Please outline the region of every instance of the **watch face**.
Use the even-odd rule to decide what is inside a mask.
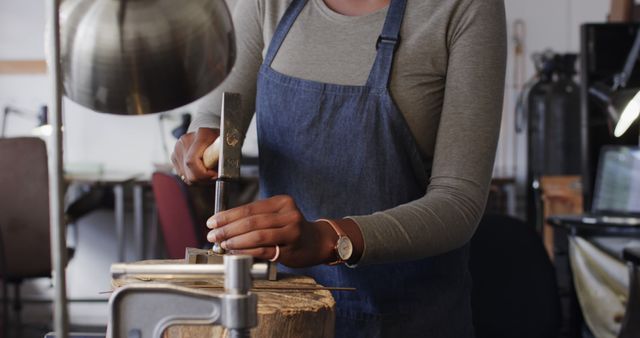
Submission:
[[[347,261],[351,256],[353,252],[353,248],[352,243],[348,237],[346,236],[341,236],[338,240],[336,249],[340,259],[344,261]]]

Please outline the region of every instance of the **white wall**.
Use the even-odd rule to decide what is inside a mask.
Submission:
[[[579,47],[579,25],[584,22],[604,21],[609,8],[609,0],[505,0],[509,33],[510,54],[507,76],[507,87],[501,139],[495,172],[495,176],[523,176],[525,166],[524,135],[517,137],[514,132],[513,107],[519,88],[513,81],[513,42],[511,38],[513,22],[518,19],[523,20],[526,26],[525,53],[526,79],[533,75],[533,69],[529,56],[533,52],[550,48],[558,52],[577,52]],[[66,122],[66,161],[79,163],[94,162],[104,163],[106,168],[147,171],[151,171],[153,162],[164,162],[165,158],[160,143],[160,134],[156,116],[134,117],[123,117],[104,115],[90,112],[70,102],[65,102]],[[23,0],[0,0],[0,59],[44,59],[43,44],[44,12],[43,1]],[[48,84],[44,75],[0,76],[0,108],[8,104],[35,111],[38,106],[48,101]],[[11,116],[8,123],[8,135],[28,134],[35,123]],[[166,132],[169,149],[173,148],[173,138]],[[166,130],[170,130],[177,122],[168,122]],[[192,106],[176,110],[180,112],[193,110]]]

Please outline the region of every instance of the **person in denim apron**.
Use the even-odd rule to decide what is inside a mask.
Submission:
[[[457,338],[473,337],[470,301],[471,281],[467,266],[468,245],[435,256],[411,261],[357,266],[357,256],[346,264],[326,265],[338,259],[332,241],[328,246],[320,239],[338,237],[331,225],[317,219],[333,219],[343,227],[354,221],[344,217],[352,215],[367,215],[413,201],[425,195],[430,175],[431,163],[422,156],[408,126],[390,94],[389,83],[407,0],[391,0],[379,40],[370,48],[378,50],[365,85],[360,86],[325,83],[289,76],[274,70],[271,65],[289,31],[308,1],[293,0],[278,24],[258,73],[256,106],[260,163],[260,188],[262,200],[214,215],[207,224],[213,230],[208,238],[234,253],[242,253],[281,262],[280,271],[312,276],[321,285],[355,287],[356,292],[332,292],[336,302],[336,337],[412,337]],[[237,249],[239,241],[256,243],[252,249]],[[355,239],[353,228],[344,227],[344,232]],[[213,142],[212,138],[199,141],[199,146]],[[261,220],[250,216],[262,214]]]
[[[426,193],[427,172],[409,129],[389,93],[388,84],[406,0],[391,0],[377,49],[377,55],[366,84],[362,86],[346,86],[314,82],[284,75],[272,70],[271,64],[282,42],[306,1],[295,0],[279,23],[259,73],[256,107],[260,158],[260,180],[262,197],[267,197],[285,194],[291,196],[306,219],[330,218],[337,219],[350,215],[369,214],[415,200]],[[469,297],[470,280],[466,267],[467,251],[465,247],[438,257],[411,262],[376,265],[353,269],[343,265],[281,270],[311,276],[323,285],[356,287],[357,292],[333,292],[337,303],[336,328],[337,337],[374,337],[396,335],[403,337],[472,337]]]

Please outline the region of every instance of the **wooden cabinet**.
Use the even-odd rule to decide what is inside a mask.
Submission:
[[[543,206],[544,206],[544,219],[546,220],[549,216],[556,215],[574,215],[583,213],[583,200],[581,178],[580,176],[545,176],[541,178]],[[554,260],[555,233],[554,228],[545,221],[542,234],[545,247],[550,258]],[[566,238],[562,238],[561,241],[566,241]]]

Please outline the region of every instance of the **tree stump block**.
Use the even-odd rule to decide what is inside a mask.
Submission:
[[[330,292],[321,288],[312,278],[303,276],[284,275],[280,274],[277,281],[259,280],[254,280],[252,292],[258,295],[258,326],[251,330],[251,336],[258,338],[270,337],[285,338],[289,337],[294,338],[329,338],[334,337],[335,313],[335,302]],[[196,279],[166,279],[156,276],[128,276],[124,278],[111,281],[114,289],[133,283],[167,283],[204,290],[213,294],[219,294],[223,292],[224,276],[214,276]],[[176,338],[227,337],[227,330],[220,326],[173,326],[165,331],[163,338]],[[154,260],[138,262],[140,264],[183,264],[183,260]]]

